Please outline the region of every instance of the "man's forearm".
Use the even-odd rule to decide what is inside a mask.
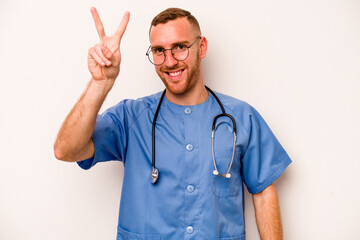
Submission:
[[[255,210],[257,226],[260,234],[261,240],[283,240],[283,234],[281,220],[279,205],[277,193],[274,185],[272,184],[260,193],[253,195],[253,199]]]
[[[111,86],[104,86],[104,84],[100,82],[91,80],[85,92],[73,108],[66,118],[58,134],[58,136],[54,146],[54,150],[56,158],[66,161],[76,161],[91,157],[94,151],[91,139],[95,124],[97,115],[107,94],[111,88]]]

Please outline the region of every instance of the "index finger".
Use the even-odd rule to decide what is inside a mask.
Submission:
[[[93,7],[90,9],[94,20],[96,29],[101,40],[104,36],[105,38],[105,33],[104,28],[99,15],[95,7]]]
[[[129,21],[130,15],[130,14],[127,10],[124,14],[124,15],[121,22],[116,31],[114,35],[117,35],[119,39],[118,39],[120,43],[120,41],[125,31]]]

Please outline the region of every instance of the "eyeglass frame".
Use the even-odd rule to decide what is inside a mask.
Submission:
[[[166,60],[166,56],[165,52],[168,50],[170,50],[173,58],[178,61],[184,61],[188,58],[189,54],[189,50],[198,40],[202,38],[202,36],[197,36],[195,41],[191,44],[188,46],[187,46],[184,44],[188,51],[187,57],[182,60],[178,60],[177,57],[176,59],[173,53],[172,52],[173,48],[174,48],[178,45],[176,45],[173,47],[169,49],[163,49],[162,54],[163,52],[164,57],[164,61],[160,64],[156,64],[151,61],[150,58],[151,44],[149,47],[146,53],[146,55],[151,63],[154,65],[158,66],[162,65],[165,61]]]

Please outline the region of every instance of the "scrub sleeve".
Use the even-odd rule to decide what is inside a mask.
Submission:
[[[126,141],[125,116],[125,107],[123,103],[120,103],[115,106],[107,110],[102,114],[97,117],[95,128],[93,133],[92,138],[94,144],[95,152],[94,157],[81,161],[77,162],[80,167],[85,170],[89,169],[93,166],[98,162],[104,162],[114,160],[123,161],[123,156],[125,156]]]
[[[242,159],[242,176],[246,186],[251,194],[259,193],[274,182],[284,171],[291,162],[291,160],[266,123],[260,115],[254,108],[250,106],[250,111],[249,118],[250,124],[248,145]]]

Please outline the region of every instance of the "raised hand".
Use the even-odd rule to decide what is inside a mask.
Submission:
[[[121,22],[116,31],[112,36],[106,36],[104,28],[96,8],[92,7],[91,11],[100,40],[100,43],[89,49],[88,56],[88,67],[92,75],[93,79],[98,81],[105,80],[110,80],[112,85],[119,73],[120,69],[121,56],[120,51],[120,45],[122,37],[126,29],[127,25],[129,21],[130,13],[126,11]]]

